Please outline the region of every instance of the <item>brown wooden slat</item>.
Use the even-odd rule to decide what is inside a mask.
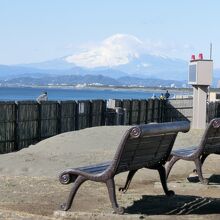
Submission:
[[[69,131],[73,131],[76,130],[76,102],[74,101],[61,101],[60,104],[60,131],[61,133]]]
[[[15,102],[0,102],[0,142],[1,140],[0,147],[0,153],[6,153],[14,151],[17,147],[16,140],[16,118],[17,114],[16,110],[16,106]]]

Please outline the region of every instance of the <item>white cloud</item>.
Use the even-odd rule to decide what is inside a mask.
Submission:
[[[137,58],[143,48],[143,42],[134,36],[131,35],[117,34],[106,39],[98,45],[92,46],[93,47],[90,46],[86,51],[76,54],[67,57],[66,60],[67,62],[76,64],[76,65],[85,67],[90,68],[105,66],[110,66],[110,67],[129,63],[133,58]]]
[[[75,65],[87,68],[104,67],[112,67],[128,63],[135,58],[137,58],[142,54],[149,54],[159,56],[165,58],[171,57],[180,58],[184,58],[180,56],[185,53],[184,57],[191,50],[191,46],[187,44],[179,45],[172,43],[164,43],[161,41],[155,41],[149,40],[142,41],[136,37],[132,35],[122,34],[116,34],[108,38],[107,38],[98,44],[85,44],[80,52],[74,54],[70,56],[66,57],[66,61],[70,63],[74,63]],[[147,64],[148,66],[151,64]]]

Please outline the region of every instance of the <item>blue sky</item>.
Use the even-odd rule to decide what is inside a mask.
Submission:
[[[152,1],[144,0],[73,0],[0,0],[0,64],[11,64],[37,62],[48,60],[64,56],[80,53],[99,46],[107,39],[112,39],[111,36],[125,36],[125,38],[121,38],[120,43],[125,39],[130,44],[131,38],[142,42],[144,46],[143,49],[155,54],[188,60],[192,53],[198,54],[200,52],[204,53],[205,58],[209,58],[209,45],[211,41],[213,45],[213,56],[215,68],[220,66],[220,34],[219,21],[220,1],[216,0],[190,0],[179,1],[175,0],[156,0]],[[134,43],[132,47],[137,46]]]

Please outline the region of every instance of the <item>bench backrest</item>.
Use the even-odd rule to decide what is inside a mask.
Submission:
[[[220,153],[220,118],[216,118],[212,120],[211,120],[204,133],[200,143],[199,150],[200,152],[198,153],[204,152],[208,154],[213,153]]]
[[[115,173],[119,173],[125,171],[139,169],[145,167],[152,168],[158,166],[158,164],[165,164],[166,161],[172,149],[174,142],[179,131],[186,132],[189,130],[190,126],[189,122],[183,121],[179,122],[176,122],[148,124],[133,127],[128,130],[123,137],[121,142],[115,155],[113,163]]]

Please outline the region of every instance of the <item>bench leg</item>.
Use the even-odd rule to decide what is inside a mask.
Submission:
[[[208,184],[208,180],[203,177],[202,170],[202,164],[200,159],[198,158],[194,161],[195,162],[196,168],[196,169],[200,182],[204,184]]]
[[[119,214],[123,214],[124,213],[124,209],[123,207],[119,207],[117,202],[115,190],[115,184],[114,179],[111,179],[107,180],[106,184],[108,191],[110,200],[115,213]]]
[[[166,170],[166,178],[168,179],[169,174],[173,166],[179,159],[179,158],[175,156],[171,156],[171,158],[167,165]]]
[[[81,176],[78,176],[74,183],[73,182],[73,187],[71,191],[70,192],[67,202],[62,204],[61,207],[61,208],[63,211],[67,211],[71,206],[76,193],[82,183],[86,181],[87,179]]]
[[[161,167],[157,168],[158,172],[159,172],[160,178],[162,185],[164,191],[167,196],[173,196],[175,194],[174,191],[168,189],[167,184],[166,171],[164,167],[163,166],[159,166]]]
[[[138,170],[133,170],[129,171],[126,182],[124,186],[125,187],[120,187],[119,190],[120,191],[124,193],[128,190],[130,184],[133,177],[137,171]]]
[[[210,154],[202,154],[201,159],[200,157],[201,162],[201,166],[202,166],[205,160],[209,155]],[[195,169],[192,171],[195,173],[197,173],[197,170]]]

